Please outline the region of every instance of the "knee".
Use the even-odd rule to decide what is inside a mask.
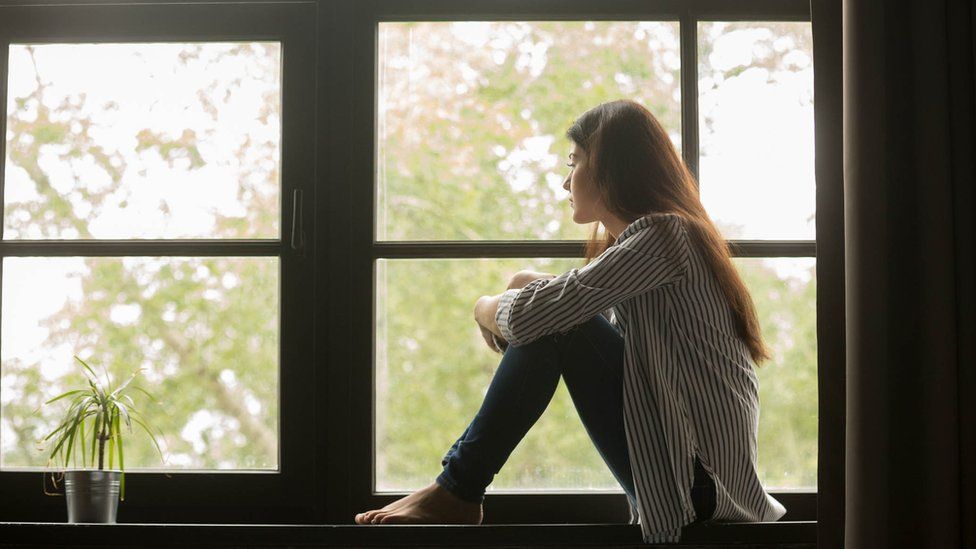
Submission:
[[[509,344],[504,351],[504,355],[514,354],[522,356],[531,356],[533,360],[556,356],[563,341],[564,335],[559,333],[551,333],[536,338],[531,341],[520,343],[518,346]]]
[[[552,278],[554,275],[547,273],[537,272],[529,270],[521,270],[513,275],[509,280],[508,289],[521,289],[529,283],[540,278]]]
[[[530,271],[523,270],[517,272],[510,278],[508,282],[507,289],[519,289],[524,287],[529,281]]]

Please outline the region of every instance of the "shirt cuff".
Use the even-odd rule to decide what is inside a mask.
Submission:
[[[512,306],[521,289],[510,289],[501,294],[495,317],[495,321],[504,339],[511,345],[517,345],[516,340],[511,331],[509,322],[511,314]]]

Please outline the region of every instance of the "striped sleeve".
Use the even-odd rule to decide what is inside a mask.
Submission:
[[[680,280],[686,274],[688,267],[688,253],[686,240],[675,236],[682,233],[650,231],[659,238],[667,238],[670,242],[642,242],[638,248],[625,241],[610,247],[602,254],[582,268],[574,269],[552,279],[538,279],[519,289],[508,290],[501,295],[495,320],[504,338],[512,345],[518,346],[552,333],[563,332],[631,297]]]

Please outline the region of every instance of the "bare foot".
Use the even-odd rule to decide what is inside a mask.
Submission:
[[[435,482],[380,509],[357,514],[354,521],[358,524],[481,524],[483,517],[482,505],[461,500]]]

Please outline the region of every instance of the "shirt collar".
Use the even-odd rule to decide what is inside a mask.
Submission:
[[[620,244],[624,240],[633,234],[649,226],[653,221],[653,217],[672,216],[677,215],[672,213],[656,213],[643,216],[634,221],[623,230],[617,238],[614,245]]]

